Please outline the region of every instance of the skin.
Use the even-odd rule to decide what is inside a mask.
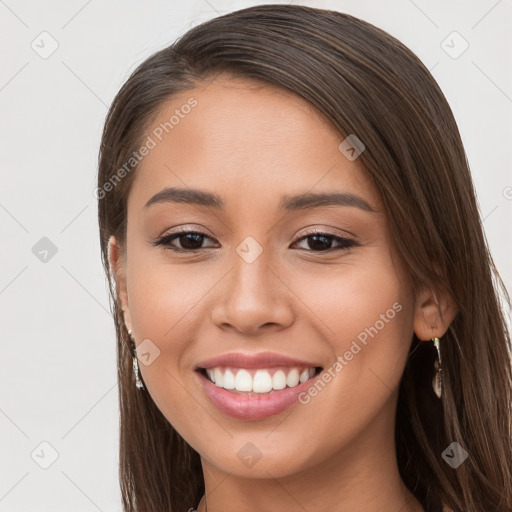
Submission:
[[[296,511],[419,512],[424,510],[402,482],[397,467],[394,440],[395,414],[399,384],[414,331],[422,341],[443,335],[456,312],[449,298],[424,288],[413,294],[410,279],[393,247],[381,199],[359,160],[349,161],[337,148],[344,138],[308,103],[285,90],[223,75],[171,99],[158,112],[151,126],[164,122],[192,96],[199,102],[141,162],[128,199],[126,252],[113,236],[110,241],[110,258],[126,323],[138,345],[148,338],[161,352],[150,365],[138,364],[145,384],[155,403],[178,432],[201,456],[207,494],[197,509],[212,512],[278,510]],[[364,329],[373,325],[397,302],[403,307],[307,405],[296,404],[279,415],[256,421],[235,420],[218,410],[200,388],[194,368],[201,360],[233,351],[259,352],[268,350],[317,363],[325,369],[331,367]],[[353,193],[368,202],[373,212],[350,206],[327,206],[286,213],[277,210],[283,195],[335,191]],[[168,186],[195,188],[218,194],[226,204],[224,211],[202,206],[166,202],[143,207],[153,195]],[[180,228],[204,232],[208,236],[195,242],[200,252],[179,254],[150,242]],[[340,236],[355,240],[360,245],[336,251],[321,251],[311,238],[299,241],[311,227],[332,237]],[[250,235],[264,250],[250,265],[235,252],[238,245]],[[248,468],[236,454],[249,441],[262,453],[257,463]],[[320,247],[339,247],[336,238],[328,238]],[[187,243],[182,236],[171,243],[178,248]]]

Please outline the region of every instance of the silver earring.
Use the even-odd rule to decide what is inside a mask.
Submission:
[[[440,339],[436,337],[432,339],[432,340],[437,352],[437,358],[434,364],[435,372],[432,381],[432,387],[435,394],[440,399],[442,395],[442,372],[441,363],[440,344]]]
[[[129,329],[128,332],[131,341],[133,345],[133,348],[131,349],[133,362],[133,368],[136,385],[137,388],[142,390],[146,389],[140,377],[139,369],[138,364],[138,359],[136,353],[135,345],[135,341],[133,337],[131,335],[131,329]]]

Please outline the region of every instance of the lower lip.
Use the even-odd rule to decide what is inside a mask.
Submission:
[[[201,373],[197,371],[202,386],[214,405],[225,414],[238,419],[251,420],[258,420],[281,413],[293,404],[298,402],[298,395],[302,392],[306,391],[314,382],[321,372],[304,382],[292,388],[287,387],[282,390],[277,390],[272,393],[267,393],[259,395],[252,395],[238,394],[217,386]]]

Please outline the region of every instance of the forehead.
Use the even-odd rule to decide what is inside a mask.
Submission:
[[[241,203],[252,196],[281,198],[283,194],[297,194],[316,188],[364,192],[369,201],[378,202],[378,197],[361,165],[357,160],[349,161],[337,148],[344,138],[324,116],[308,102],[292,92],[263,83],[245,79],[222,78],[198,84],[196,88],[182,92],[163,104],[153,117],[142,141],[152,140],[151,148],[138,165],[130,199],[140,209],[150,197],[163,188],[173,186],[197,188],[214,191],[222,196]]]

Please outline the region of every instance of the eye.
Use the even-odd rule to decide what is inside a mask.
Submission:
[[[202,249],[202,243],[205,238],[212,239],[204,233],[197,231],[181,231],[162,236],[152,244],[156,246],[164,246],[164,248],[179,252],[193,252]],[[181,247],[171,244],[177,239],[181,245]]]
[[[314,232],[299,238],[295,244],[305,241],[307,241],[307,246],[314,252],[332,252],[350,249],[348,248],[359,246],[360,244],[354,240],[348,238],[321,232]],[[336,247],[332,247],[331,245],[333,241],[339,245]]]
[[[205,239],[214,240],[204,233],[197,231],[184,231],[186,230],[168,234],[161,237],[152,243],[155,246],[162,246],[166,249],[172,250],[176,252],[196,252],[209,247],[203,247],[202,245]],[[300,237],[293,245],[306,241],[309,252],[331,252],[350,249],[348,248],[359,246],[360,244],[353,240],[348,238],[321,232],[314,232]],[[332,247],[332,242],[338,243],[338,247]],[[179,247],[174,242],[179,241]]]

